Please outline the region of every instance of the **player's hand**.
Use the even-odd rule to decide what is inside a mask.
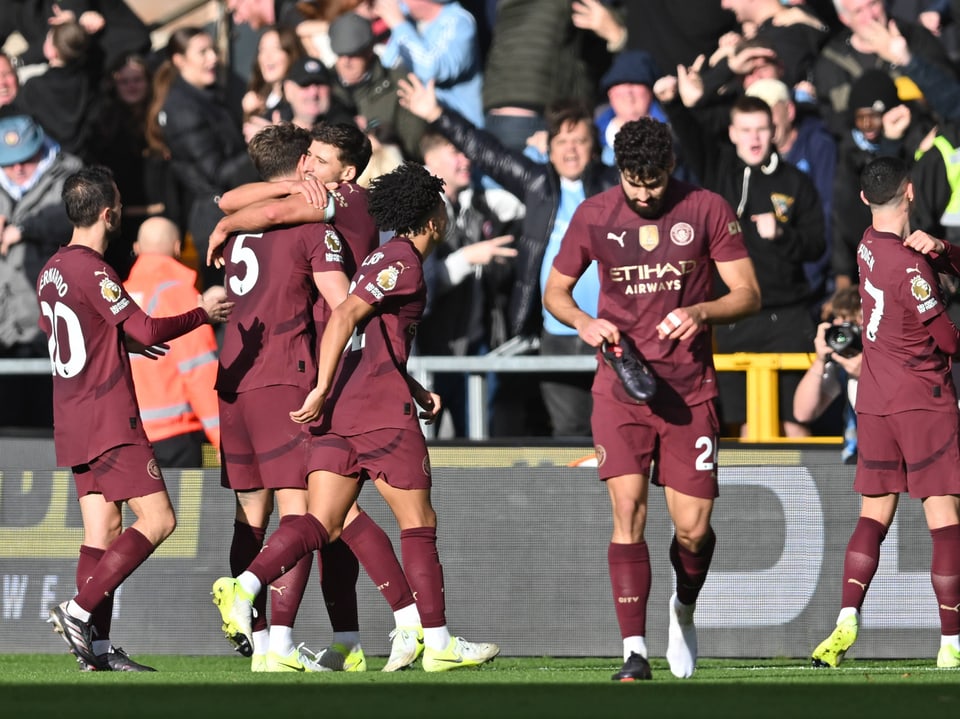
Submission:
[[[662,340],[666,339],[682,341],[693,337],[699,330],[704,323],[704,318],[702,312],[697,305],[687,307],[680,307],[670,312],[657,326],[658,338]]]
[[[592,347],[600,347],[604,341],[613,344],[618,344],[620,340],[620,329],[607,320],[599,318],[590,318],[589,320],[576,328],[581,339],[587,344]]]
[[[417,404],[423,411],[419,412],[418,417],[428,425],[432,425],[442,408],[442,401],[440,395],[418,385],[411,388],[413,397]]]
[[[406,79],[399,79],[397,85],[397,93],[399,104],[413,114],[429,122],[436,120],[442,115],[442,110],[437,100],[434,79],[429,80],[425,85],[414,73],[409,73]]]
[[[315,421],[320,415],[327,393],[317,388],[313,388],[307,395],[299,409],[289,413],[291,420],[299,424],[305,424]]]
[[[946,249],[946,245],[944,241],[934,237],[920,230],[915,230],[903,241],[903,245],[920,253],[926,255],[932,252],[939,254],[943,254]]]
[[[222,253],[223,247],[230,235],[218,223],[210,234],[206,260],[208,266],[212,265],[218,268],[224,268],[225,262]]]
[[[486,265],[495,260],[516,257],[518,252],[515,248],[505,247],[515,239],[512,235],[506,235],[466,245],[462,248],[463,256],[472,265]]]
[[[235,304],[228,300],[226,291],[222,286],[216,285],[211,287],[203,293],[198,300],[198,304],[205,310],[211,323],[216,323],[225,322],[229,317]]]
[[[293,190],[303,196],[308,205],[322,209],[326,207],[328,199],[327,196],[327,187],[314,176],[311,174],[305,174],[304,179],[294,183]]]
[[[166,355],[170,348],[169,344],[163,343],[148,345],[141,343],[130,336],[126,334],[125,339],[126,350],[131,354],[137,354],[151,360],[157,360]]]

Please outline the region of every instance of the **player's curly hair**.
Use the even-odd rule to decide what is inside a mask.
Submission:
[[[625,123],[616,136],[614,143],[614,151],[617,165],[620,171],[629,177],[642,180],[652,179],[664,171],[671,172],[675,162],[672,135],[668,125],[648,117]]]
[[[402,235],[417,234],[425,229],[428,221],[442,204],[443,181],[429,173],[421,164],[408,161],[392,171],[373,179],[369,188],[368,209],[379,230],[391,230]]]

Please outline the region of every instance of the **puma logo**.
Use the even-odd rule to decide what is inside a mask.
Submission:
[[[865,592],[867,588],[867,584],[859,581],[853,578],[849,578],[847,581],[848,583],[852,583],[857,585],[861,587]]]
[[[284,592],[287,587],[285,585],[279,586],[269,585],[269,590],[275,592],[282,597]]]
[[[945,610],[960,613],[960,604],[951,607],[940,603],[939,608]]]
[[[625,230],[618,235],[612,232],[607,232],[607,240],[614,240],[618,243],[621,248],[624,248],[624,239],[627,231]]]
[[[390,586],[390,582],[389,581],[382,584],[378,585],[377,586],[377,590],[382,592],[383,591]]]

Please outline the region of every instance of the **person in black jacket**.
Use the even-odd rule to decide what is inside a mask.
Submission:
[[[222,215],[215,201],[216,196],[238,185],[257,180],[258,175],[247,153],[239,122],[217,96],[215,85],[218,68],[218,60],[212,37],[199,27],[183,27],[171,34],[166,50],[167,57],[154,76],[154,96],[148,117],[147,136],[150,147],[170,159],[172,172],[184,191],[184,203],[187,210],[187,227],[199,257],[205,257],[210,233]],[[217,268],[202,266],[204,286],[222,284],[222,272]]]
[[[760,313],[735,323],[715,327],[716,348],[720,352],[807,352],[815,333],[811,310],[811,290],[802,264],[818,259],[825,251],[823,211],[815,185],[804,172],[780,158],[773,145],[773,124],[770,106],[758,97],[740,96],[730,110],[729,144],[717,138],[705,137],[695,114],[688,109],[699,101],[695,71],[682,72],[674,85],[659,81],[655,89],[685,152],[685,159],[704,186],[721,194],[735,209],[742,226],[747,249],[753,261],[761,291],[762,304]],[[739,373],[723,373],[718,377],[722,422],[744,431],[746,418],[745,377]],[[810,431],[792,417],[793,393],[803,373],[780,371],[779,376],[779,414],[786,436],[807,436]],[[683,100],[675,102],[675,91]]]
[[[455,111],[440,107],[436,99],[432,81],[426,85],[412,74],[400,81],[398,90],[401,105],[428,122],[432,128],[444,135],[470,159],[475,169],[487,175],[517,197],[527,206],[521,234],[517,244],[515,279],[508,314],[510,336],[539,337],[542,355],[594,354],[595,351],[542,308],[541,289],[567,224],[580,201],[617,184],[617,171],[601,163],[591,109],[579,102],[554,102],[546,113],[549,150],[549,164],[540,164],[518,152],[509,151],[495,137],[475,127]],[[590,395],[591,376],[584,374],[555,375],[540,384],[554,436],[591,436],[589,419],[593,401]],[[581,300],[580,292],[592,295],[592,306],[596,309],[599,279],[596,272],[587,273],[575,293]],[[508,429],[500,425],[496,406],[494,409],[494,425],[491,435]],[[581,306],[590,306],[591,297],[584,297]],[[525,428],[509,428],[515,434],[523,434]],[[522,378],[519,388],[530,383]]]

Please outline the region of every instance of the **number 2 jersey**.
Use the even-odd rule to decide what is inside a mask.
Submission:
[[[884,415],[915,409],[957,411],[956,393],[951,376],[951,360],[937,345],[925,324],[946,310],[935,271],[927,257],[903,246],[902,239],[896,234],[878,231],[870,227],[865,232],[857,249],[863,326],[863,360],[857,394],[856,411],[863,414]]]

